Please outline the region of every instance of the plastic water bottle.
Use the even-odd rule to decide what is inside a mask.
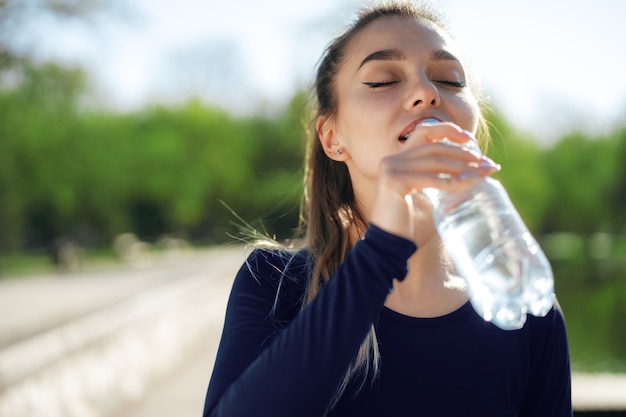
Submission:
[[[554,304],[554,282],[551,266],[542,250],[525,225],[512,203],[506,191],[498,181],[486,176],[472,187],[456,192],[448,193],[433,189],[424,190],[433,205],[434,222],[457,272],[466,280],[468,293],[471,303],[479,315],[503,329],[510,330],[523,328],[528,313],[537,316],[545,316]],[[446,143],[468,148],[473,153],[482,154],[476,143],[459,144],[443,139]],[[429,120],[421,123],[439,122]]]

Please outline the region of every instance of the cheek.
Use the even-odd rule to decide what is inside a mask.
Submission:
[[[383,123],[379,115],[364,113],[357,113],[355,107],[350,107],[350,115],[344,114],[344,117],[339,118],[336,125],[339,140],[349,156],[349,158],[346,162],[353,181],[357,178],[375,178],[378,172],[378,168],[382,157],[390,153],[385,140],[385,134],[382,130]]]
[[[480,115],[480,109],[476,100],[473,95],[463,95],[461,96],[456,96],[455,105],[459,119],[459,126],[475,134],[477,129]]]
[[[340,138],[348,148],[364,143],[370,141],[371,138],[379,137],[384,133],[383,129],[386,124],[385,118],[386,112],[381,111],[380,103],[376,103],[371,100],[361,100],[356,98],[351,100],[347,100],[339,106],[337,116],[337,131]]]

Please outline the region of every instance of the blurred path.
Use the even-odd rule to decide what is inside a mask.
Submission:
[[[206,344],[202,344],[196,352],[188,358],[180,368],[168,378],[157,383],[146,394],[144,398],[121,409],[114,417],[201,417],[203,409],[205,396],[219,340],[219,334],[215,333],[214,337],[208,339]]]
[[[238,247],[229,249],[213,249],[172,253],[151,261],[145,260],[140,263],[112,265],[95,270],[87,270],[68,273],[50,273],[12,279],[11,277],[0,280],[0,349],[42,332],[70,322],[76,319],[106,308],[140,293],[186,276],[202,271],[210,271],[213,264],[223,253],[227,253],[228,259],[236,264],[240,263],[242,248]]]
[[[205,366],[204,370],[196,370],[192,365],[180,384],[197,386],[201,396],[191,415],[200,414],[213,360],[211,346],[216,345],[221,329],[228,293],[236,272],[245,258],[244,246],[230,246],[172,254],[133,266],[117,266],[95,271],[84,271],[65,275],[53,274],[0,280],[0,417],[25,417],[47,415],[104,417],[116,414],[134,404],[147,402],[160,388],[176,379],[192,358]],[[189,383],[190,375],[195,372],[200,383]],[[176,411],[165,415],[183,415]]]

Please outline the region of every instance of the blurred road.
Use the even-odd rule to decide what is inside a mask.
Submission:
[[[232,281],[246,254],[244,246],[230,246],[198,251],[190,250],[144,261],[133,265],[117,265],[65,274],[51,274],[0,280],[0,413],[3,417],[40,415],[42,409],[53,413],[45,415],[114,417],[137,416],[201,416],[204,398],[220,334],[228,295]],[[53,408],[66,411],[52,412]]]
[[[122,408],[112,417],[202,417],[205,395],[217,351],[226,304],[230,287],[225,285],[221,287],[221,300],[220,307],[214,316],[215,320],[215,331],[208,333],[186,357],[174,371],[152,385],[141,399]],[[228,282],[232,280],[243,259],[240,249],[224,255],[233,263],[230,272],[219,277],[219,279]]]
[[[157,383],[142,400],[121,409],[114,417],[202,417],[204,400],[219,339],[218,334],[211,338],[183,363],[177,371],[164,380]]]
[[[104,309],[140,293],[200,271],[210,270],[217,257],[215,249],[204,252],[179,253],[173,256],[131,265],[110,265],[95,269],[87,269],[69,273],[50,273],[13,279],[9,277],[0,281],[0,349],[27,338],[70,322],[76,319]],[[229,255],[235,265],[239,262],[241,248],[237,248]]]

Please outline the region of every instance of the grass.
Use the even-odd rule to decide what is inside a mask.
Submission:
[[[8,255],[0,255],[0,280],[10,278],[21,278],[41,274],[53,273],[59,270],[48,253],[35,251],[26,253],[19,253]],[[112,250],[90,250],[84,252],[81,261],[81,266],[88,266],[89,268],[105,264],[112,264],[119,261]]]

